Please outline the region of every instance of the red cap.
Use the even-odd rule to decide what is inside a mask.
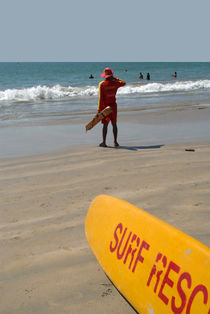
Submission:
[[[105,68],[103,73],[101,73],[101,77],[105,78],[109,78],[109,77],[113,76],[114,73],[112,69],[108,67],[106,68]]]

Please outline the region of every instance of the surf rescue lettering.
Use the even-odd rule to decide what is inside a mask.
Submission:
[[[135,234],[131,232],[127,232],[127,228],[126,227],[123,231],[123,227],[122,223],[119,223],[116,228],[114,232],[114,236],[115,240],[110,242],[110,250],[113,254],[114,251],[116,251],[117,258],[120,260],[123,259],[123,263],[128,265],[128,268],[132,270],[132,272],[135,272],[137,265],[140,261],[142,264],[144,261],[143,250],[149,250],[150,246],[146,241],[142,240]],[[124,240],[125,238],[125,242],[124,247],[122,244]]]
[[[165,305],[170,307],[173,313],[183,313],[190,314],[194,303],[197,297],[203,302],[205,309],[201,309],[202,313],[210,314],[210,309],[205,307],[207,304],[210,297],[207,287],[203,284],[193,285],[193,280],[191,274],[185,271],[182,271],[180,266],[173,261],[168,259],[162,252],[159,252],[156,257],[153,265],[148,275],[148,278],[145,286],[152,290]],[[151,249],[150,244],[131,231],[128,231],[127,227],[124,227],[122,223],[119,223],[116,227],[113,234],[114,238],[110,243],[109,248],[111,253],[116,254],[117,259],[122,261],[132,273],[135,273],[137,265],[140,263],[144,263],[147,253]],[[173,288],[176,284],[176,290],[178,294],[178,298],[174,296],[170,298],[168,297],[166,292],[168,288]]]
[[[187,272],[181,272],[181,268],[176,263],[172,261],[168,261],[166,256],[159,252],[157,255],[156,259],[148,278],[147,286],[153,288],[153,292],[157,294],[157,295],[166,305],[170,305],[171,309],[174,313],[183,313],[184,308],[186,314],[190,314],[193,303],[197,297],[202,298],[204,306],[208,301],[208,291],[205,285],[199,284],[193,287],[191,274]],[[175,283],[171,277],[172,273],[177,273],[176,280],[176,289],[178,293],[180,299],[178,301],[173,295],[169,301],[169,297],[165,294],[164,288],[168,287],[173,288]],[[191,293],[188,299],[186,293],[183,288],[183,283],[189,289]],[[201,313],[206,313],[210,314],[210,310]]]

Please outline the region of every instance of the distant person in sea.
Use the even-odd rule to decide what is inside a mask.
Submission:
[[[103,142],[98,146],[103,147],[107,147],[106,142],[107,133],[108,127],[109,122],[111,121],[113,129],[114,142],[114,146],[118,148],[119,145],[117,141],[118,132],[117,123],[117,110],[116,95],[118,88],[119,88],[126,85],[126,82],[117,78],[113,77],[114,73],[112,69],[110,68],[105,68],[103,73],[101,73],[101,78],[102,76],[105,80],[99,83],[99,95],[98,108],[98,112],[100,112],[108,106],[112,107],[112,112],[109,116],[105,117],[102,121],[103,126],[102,133]]]
[[[143,79],[143,75],[140,71],[139,78],[139,79]]]
[[[93,79],[95,77],[91,74],[89,77],[89,79]]]
[[[150,73],[147,73],[147,75],[146,79],[149,80],[150,80]]]
[[[174,72],[174,74],[172,75],[175,79],[177,76],[177,72]]]

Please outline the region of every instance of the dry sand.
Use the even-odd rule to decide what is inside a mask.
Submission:
[[[84,146],[73,147],[54,154],[13,159],[0,161],[0,206],[1,210],[0,231],[0,314],[22,314],[37,313],[41,314],[84,313],[135,313],[132,309],[116,290],[109,281],[93,255],[87,243],[84,230],[85,217],[89,206],[94,197],[100,194],[109,194],[126,200],[158,217],[197,239],[210,247],[210,157],[210,142],[186,145],[126,146],[119,149]],[[184,149],[195,149],[188,152]]]

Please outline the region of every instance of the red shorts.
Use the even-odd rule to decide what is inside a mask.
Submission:
[[[117,106],[111,106],[112,110],[112,112],[105,118],[101,120],[102,124],[108,124],[111,120],[111,122],[116,123],[117,121]]]

